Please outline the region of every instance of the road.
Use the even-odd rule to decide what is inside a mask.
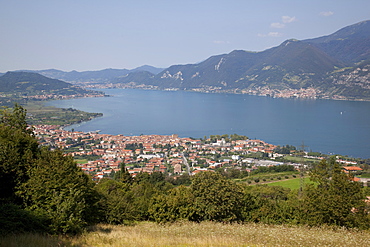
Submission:
[[[186,157],[185,157],[183,152],[179,153],[181,154],[183,161],[186,166],[188,174],[189,175],[191,175],[190,167],[187,161]]]

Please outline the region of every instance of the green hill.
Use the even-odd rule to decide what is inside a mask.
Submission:
[[[87,94],[92,92],[73,85],[69,83],[56,79],[52,79],[36,73],[26,72],[8,72],[0,77],[0,92],[7,93],[19,93],[26,96],[29,95],[34,95],[52,93],[62,95],[82,95]]]

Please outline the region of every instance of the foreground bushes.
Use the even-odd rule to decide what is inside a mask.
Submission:
[[[0,218],[1,232],[38,231],[45,231],[51,233],[78,233],[83,231],[85,226],[96,221],[99,197],[94,188],[94,184],[88,176],[83,173],[81,169],[77,167],[72,157],[64,156],[61,151],[53,151],[39,147],[36,139],[33,135],[32,130],[28,128],[25,119],[25,111],[17,105],[12,112],[6,110],[1,113],[0,124],[0,183],[1,187],[0,204],[2,214]]]

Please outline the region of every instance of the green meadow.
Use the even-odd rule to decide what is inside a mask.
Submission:
[[[296,179],[292,179],[286,180],[273,182],[267,183],[267,185],[272,186],[280,186],[288,188],[293,190],[295,189],[299,189],[301,183],[301,179],[299,178],[294,178]],[[309,184],[313,184],[313,182],[307,177],[306,176],[303,180],[303,185]]]

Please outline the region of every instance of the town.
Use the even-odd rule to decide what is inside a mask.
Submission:
[[[174,176],[183,174],[194,175],[202,171],[213,170],[220,168],[229,169],[236,169],[247,174],[258,167],[265,166],[292,165],[298,170],[306,167],[303,163],[278,161],[282,154],[275,152],[277,146],[258,140],[251,140],[245,136],[233,135],[211,136],[203,139],[182,138],[175,134],[167,136],[163,135],[151,135],[129,136],[102,134],[97,131],[87,133],[76,131],[67,131],[57,125],[36,125],[33,130],[39,139],[41,145],[47,145],[53,148],[58,148],[75,158],[83,171],[92,176],[95,181],[105,177],[113,177],[120,169],[123,162],[131,176],[135,176],[143,171],[148,173],[161,172]],[[337,161],[350,166],[358,164],[353,161],[347,161],[338,159]],[[315,160],[323,159],[323,157],[310,156],[306,153],[305,158]],[[258,158],[257,153],[264,158]]]

